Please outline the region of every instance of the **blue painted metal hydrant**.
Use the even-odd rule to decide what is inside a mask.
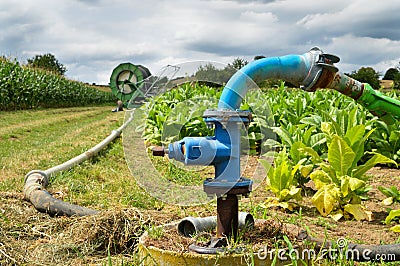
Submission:
[[[168,150],[170,159],[174,159],[182,162],[186,165],[213,165],[215,168],[215,179],[207,179],[204,183],[204,191],[211,196],[215,194],[218,198],[223,196],[232,189],[242,188],[244,187],[251,188],[252,180],[241,178],[240,171],[240,131],[243,126],[248,126],[251,119],[251,113],[248,111],[216,110],[206,110],[203,117],[208,126],[214,126],[215,135],[212,137],[186,137],[179,141],[169,144]]]
[[[236,238],[238,223],[238,199],[242,196],[246,196],[252,191],[252,180],[241,177],[240,160],[240,147],[241,129],[248,126],[251,120],[251,113],[248,111],[223,109],[218,110],[208,110],[204,112],[203,117],[208,126],[214,126],[214,136],[200,137],[186,137],[179,141],[169,144],[168,149],[168,154],[169,158],[182,162],[186,165],[213,165],[215,169],[215,178],[210,178],[205,180],[203,186],[205,192],[210,196],[217,195],[217,239],[212,247],[222,246],[225,244],[221,240],[232,235]]]

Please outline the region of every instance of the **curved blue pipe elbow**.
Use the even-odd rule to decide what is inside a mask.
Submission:
[[[218,109],[220,110],[224,109],[235,110],[239,109],[242,100],[249,89],[255,87],[254,82],[262,81],[270,78],[277,79],[281,79],[289,82],[295,85],[300,85],[309,75],[311,67],[313,63],[312,61],[313,55],[309,52],[302,55],[288,55],[280,57],[263,58],[252,62],[248,64],[234,74],[226,85],[223,91],[218,104]]]

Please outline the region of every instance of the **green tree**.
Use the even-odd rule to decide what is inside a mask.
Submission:
[[[358,70],[359,71],[354,71],[350,74],[346,74],[349,76],[361,82],[370,84],[374,89],[379,89],[380,87],[380,83],[379,79],[380,73],[376,71],[371,67],[363,67]]]
[[[383,79],[388,80],[393,80],[394,83],[393,88],[396,89],[400,89],[400,61],[398,66],[393,68],[389,68],[386,72],[383,78]]]
[[[49,53],[42,55],[35,55],[34,57],[27,59],[28,65],[29,66],[31,67],[43,69],[51,72],[56,73],[62,76],[63,77],[67,70],[65,66],[59,62],[53,54]]]
[[[235,58],[234,60],[222,69],[217,68],[216,66],[210,63],[206,64],[207,65],[202,65],[199,67],[194,75],[198,80],[207,81],[211,81],[215,83],[223,84],[227,83],[230,78],[236,71],[240,69],[248,63],[249,62],[244,59],[240,58]]]
[[[398,69],[396,68],[389,68],[386,72],[383,78],[385,80],[396,80],[400,78],[399,73],[400,73]]]
[[[248,61],[242,58],[235,58],[231,64],[228,64],[228,67],[232,67],[238,70],[242,68],[243,67],[248,64]]]
[[[207,64],[203,66],[202,64],[199,68],[198,68],[194,76],[195,76],[197,80],[205,81],[209,81],[220,84],[225,84],[234,73],[235,72],[233,68],[229,67],[225,67],[224,69],[219,69],[214,65],[210,63]]]

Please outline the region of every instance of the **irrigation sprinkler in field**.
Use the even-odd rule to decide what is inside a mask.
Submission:
[[[135,65],[131,63],[122,63],[114,68],[110,77],[110,87],[114,95],[123,103],[125,107],[130,108],[135,107],[143,103],[143,99],[157,95],[163,91],[168,85],[172,77],[179,71],[179,67],[171,65],[168,65],[162,68],[156,75],[152,75],[149,70],[149,69],[141,65]]]

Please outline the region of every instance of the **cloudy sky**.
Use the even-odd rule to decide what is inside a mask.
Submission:
[[[194,60],[205,60],[229,63],[238,56],[249,61],[256,55],[277,56],[289,54],[303,54],[314,46],[320,46],[325,52],[338,55],[342,60],[338,65],[342,72],[350,72],[364,66],[370,66],[383,73],[389,68],[397,65],[400,60],[400,0],[326,0],[322,1],[310,0],[256,0],[252,1],[200,0],[128,0],[0,0],[0,53],[24,62],[37,54],[51,53],[68,68],[67,77],[88,83],[107,84],[112,71],[119,63],[126,62],[145,65],[153,73],[157,73],[161,67],[170,64],[177,64]]]

